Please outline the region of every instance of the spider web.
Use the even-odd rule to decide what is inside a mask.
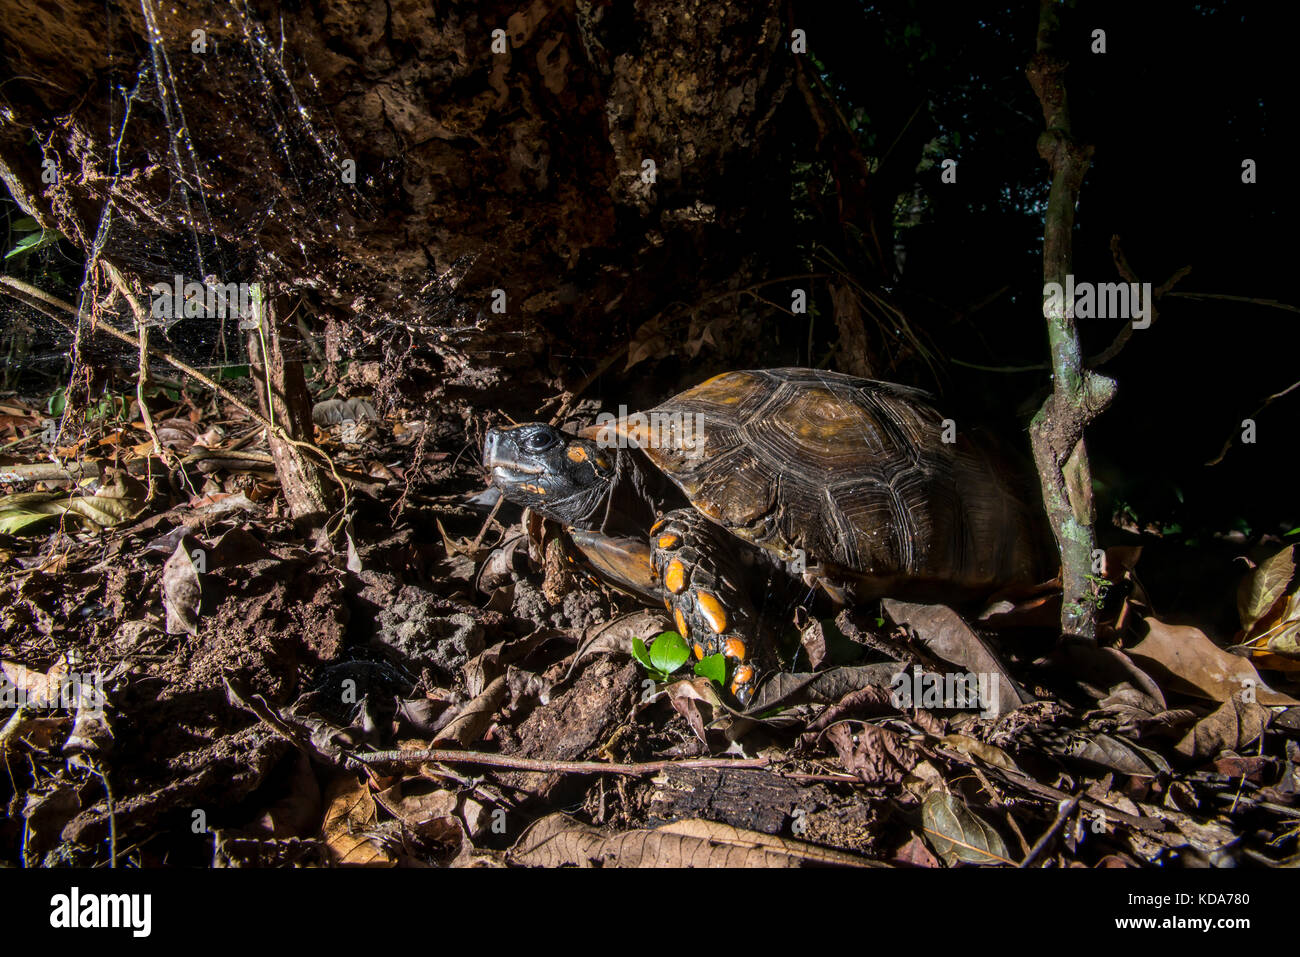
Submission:
[[[3,386],[26,380],[49,384],[66,377],[74,358],[134,370],[139,357],[128,342],[89,330],[106,323],[134,338],[138,332],[133,310],[112,288],[103,262],[109,258],[146,286],[139,304],[152,313],[163,286],[195,284],[249,292],[263,270],[280,277],[327,273],[337,264],[321,262],[309,244],[295,240],[300,261],[286,262],[265,239],[273,231],[299,236],[354,229],[339,222],[376,215],[362,193],[342,175],[345,159],[337,131],[313,99],[318,80],[303,64],[294,64],[297,86],[286,67],[283,33],[275,41],[245,3],[210,5],[211,23],[226,28],[223,37],[209,36],[204,56],[166,40],[157,0],[140,0],[148,44],[143,56],[130,48],[130,31],[121,31],[110,9],[105,26],[113,81],[106,105],[103,154],[97,170],[105,199],[93,236],[80,263],[73,243],[60,242],[6,262],[6,272],[73,306],[72,313],[52,309],[58,318],[7,297],[0,301],[0,347],[8,356]],[[215,313],[150,319],[150,345],[217,378],[248,363],[245,335],[233,306]],[[213,183],[229,182],[234,158],[222,156],[222,146],[243,140],[245,155],[273,165],[287,189],[275,194],[252,182],[247,189],[223,190]],[[164,202],[145,211],[129,183],[151,165],[165,167],[170,191]],[[201,83],[219,99],[221,116],[198,115],[191,91]],[[310,362],[322,359],[314,342],[299,341],[288,356]],[[179,373],[162,359],[152,358],[151,374],[175,381]],[[149,142],[150,129],[165,129],[166,143]],[[314,318],[305,312],[292,318],[309,328]],[[10,223],[23,214],[10,206]],[[354,357],[378,351],[364,346]],[[7,250],[17,245],[12,230]]]

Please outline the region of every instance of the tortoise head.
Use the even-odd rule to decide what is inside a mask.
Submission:
[[[486,435],[482,462],[490,473],[491,482],[508,500],[568,525],[587,528],[600,524],[618,472],[618,450],[599,448],[595,441],[570,434],[543,423],[530,423],[511,427],[489,429]]]

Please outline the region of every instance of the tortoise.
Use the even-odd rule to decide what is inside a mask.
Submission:
[[[613,584],[665,605],[697,658],[721,652],[731,661],[729,689],[742,706],[749,703],[760,673],[773,665],[774,651],[762,640],[748,586],[756,556],[820,588],[838,605],[886,597],[957,602],[1040,581],[1049,555],[1041,506],[1000,453],[981,447],[933,408],[930,395],[916,388],[815,369],[782,368],[721,373],[644,413],[615,420],[609,415],[575,435],[540,422],[488,430],[482,460],[503,497],[561,523],[594,570]]]

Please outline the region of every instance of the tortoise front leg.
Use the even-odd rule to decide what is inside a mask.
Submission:
[[[771,654],[757,643],[758,627],[752,604],[742,585],[745,580],[744,567],[739,558],[739,542],[692,509],[685,508],[669,511],[651,529],[652,566],[661,584],[666,607],[673,616],[678,630],[699,659],[720,652],[732,660],[731,692],[742,705],[749,704],[759,673],[754,658],[766,661]]]

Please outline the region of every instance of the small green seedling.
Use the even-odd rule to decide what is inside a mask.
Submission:
[[[683,638],[677,632],[667,631],[658,635],[649,646],[640,638],[633,638],[633,656],[642,664],[653,679],[658,682],[668,681],[672,674],[689,659],[689,650]]]
[[[684,639],[676,631],[666,631],[657,636],[649,646],[641,639],[633,638],[633,655],[645,668],[653,680],[661,683],[671,680],[673,674],[690,658],[690,652]],[[727,662],[724,655],[718,652],[695,663],[694,674],[725,685],[727,674]]]

